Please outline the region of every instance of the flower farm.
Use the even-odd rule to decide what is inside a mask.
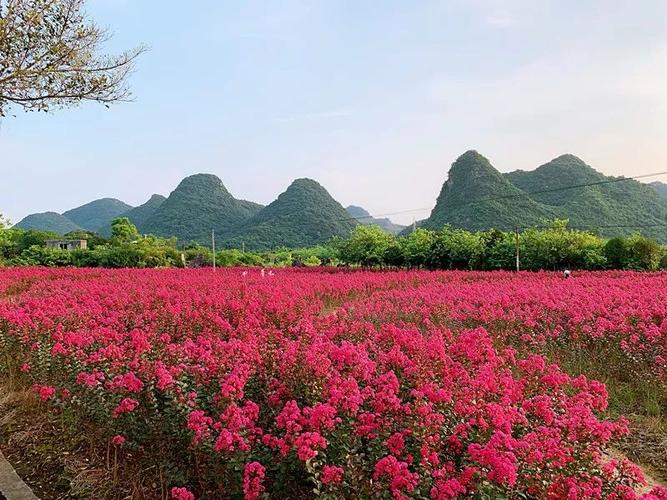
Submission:
[[[568,280],[555,273],[309,270],[277,270],[269,275],[253,269],[123,270],[18,268],[0,270],[0,349],[3,385],[30,388],[39,411],[59,416],[66,436],[73,429],[96,436],[90,447],[106,453],[118,491],[127,497],[191,499],[198,498],[522,498],[667,499],[667,489],[660,485],[667,468],[667,457],[654,448],[650,465],[660,480],[649,485],[624,444],[642,423],[649,420],[664,431],[667,418],[667,275],[626,272],[578,273]],[[146,463],[160,480],[151,486],[124,472],[124,462]]]

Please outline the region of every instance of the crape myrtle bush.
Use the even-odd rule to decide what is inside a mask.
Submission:
[[[255,270],[99,270],[19,268],[0,270],[0,347],[12,373],[31,384],[43,402],[100,427],[122,458],[124,450],[140,449],[166,464],[173,498],[286,497],[485,498],[638,498],[634,489],[644,481],[638,468],[629,462],[612,459],[605,452],[610,442],[628,432],[626,421],[602,418],[608,400],[605,385],[582,376],[571,377],[539,353],[550,343],[567,342],[571,350],[593,344],[618,349],[623,366],[663,384],[666,377],[667,275],[626,273],[584,274],[568,280],[547,273],[377,272],[278,270],[270,276]],[[667,489],[656,488],[646,499],[667,499]]]

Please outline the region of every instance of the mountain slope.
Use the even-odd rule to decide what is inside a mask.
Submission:
[[[143,232],[143,228],[148,219],[153,216],[166,200],[167,198],[158,194],[153,194],[150,199],[143,204],[124,213],[123,216],[128,218],[141,232]]]
[[[80,227],[63,215],[53,212],[46,212],[28,215],[13,227],[24,229],[30,229],[46,231],[50,231],[60,235],[73,231],[81,229]]]
[[[428,219],[420,222],[420,227],[437,230],[447,224],[473,230],[483,230],[493,228],[509,230],[516,226],[540,224],[556,216],[555,210],[534,201],[522,191],[511,183],[496,170],[485,157],[472,149],[460,156],[451,167],[447,180],[443,185],[435,206]]]
[[[88,203],[79,207],[64,212],[63,215],[82,228],[91,231],[102,231],[105,227],[109,226],[112,220],[126,212],[133,207],[119,200],[111,198],[103,198]]]
[[[554,210],[560,217],[569,219],[571,226],[597,227],[603,235],[627,234],[639,230],[646,235],[663,241],[667,241],[667,227],[658,227],[662,224],[667,224],[667,205],[653,187],[641,183],[635,180],[618,177],[608,177],[598,172],[575,156],[568,154],[558,157],[532,171],[518,171],[505,174],[505,178],[525,192],[535,201]],[[564,189],[573,186],[581,186],[576,188]]]
[[[224,242],[236,246],[243,244],[250,249],[263,249],[279,247],[303,247],[323,243],[335,236],[344,237],[349,236],[356,223],[339,203],[316,181],[309,179],[296,179],[277,199],[232,231]]]
[[[662,182],[657,181],[649,184],[658,194],[664,202],[667,202],[667,184]]]
[[[142,231],[160,236],[176,236],[181,242],[196,241],[203,243],[209,243],[211,238],[211,230],[215,230],[221,237],[230,229],[256,213],[262,206],[252,202],[237,199],[232,196],[217,176],[209,174],[197,174],[185,178],[170,195],[143,224]]]
[[[389,218],[373,218],[368,211],[358,206],[351,205],[346,208],[347,213],[354,218],[360,223],[366,225],[377,225],[387,232],[395,235],[401,232],[406,226],[393,223]]]

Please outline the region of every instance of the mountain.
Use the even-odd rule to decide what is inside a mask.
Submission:
[[[82,228],[91,231],[101,231],[108,227],[113,219],[120,216],[132,208],[131,206],[119,200],[111,198],[103,198],[91,202],[76,208],[64,212],[63,215]]]
[[[634,180],[621,177],[610,177],[598,172],[579,158],[570,154],[564,154],[530,172],[518,171],[504,175],[507,179],[524,192],[529,193],[532,199],[545,206],[552,208],[560,217],[569,219],[571,226],[599,228],[602,235],[628,234],[637,231],[662,241],[667,241],[667,227],[659,227],[667,223],[667,205],[653,187]],[[581,186],[573,189],[562,189],[572,186]]]
[[[373,218],[368,211],[358,206],[350,205],[345,209],[349,215],[360,223],[366,225],[377,225],[387,232],[395,235],[404,230],[406,226],[396,224],[387,218]]]
[[[61,235],[65,234],[71,231],[75,231],[81,229],[80,227],[63,215],[53,212],[46,212],[28,215],[13,227],[24,229],[30,229],[54,232],[55,233]]]
[[[266,249],[278,247],[304,247],[323,243],[335,236],[342,237],[349,236],[356,223],[339,203],[318,183],[313,180],[304,178],[295,180],[278,198],[232,231],[225,243],[237,246],[243,244],[250,249]]]
[[[667,241],[667,226],[667,203],[660,198],[655,188],[630,179],[608,177],[598,172],[576,156],[569,154],[562,155],[532,171],[518,171],[502,174],[495,169],[487,159],[475,151],[468,151],[456,160],[442,189],[430,217],[419,223],[421,227],[437,229],[446,224],[476,230],[495,228],[508,230],[516,226],[521,227],[541,225],[555,218],[569,219],[570,226],[596,230],[607,236],[631,233],[637,231],[661,241]]]
[[[127,218],[143,233],[143,228],[146,223],[162,205],[166,200],[167,198],[158,194],[153,194],[150,199],[143,204],[124,213],[122,216]]]
[[[170,195],[143,224],[142,232],[168,237],[175,236],[182,242],[195,241],[207,244],[211,239],[211,230],[215,230],[221,239],[225,237],[227,231],[252,216],[262,208],[260,204],[234,198],[225,187],[217,176],[209,174],[197,174],[185,178]]]
[[[663,201],[667,202],[667,184],[662,182],[657,181],[649,184],[658,194],[662,199]]]
[[[554,218],[558,214],[552,209],[536,202],[497,171],[485,157],[472,149],[460,156],[453,164],[449,172],[448,178],[442,187],[435,206],[428,219],[420,222],[419,226],[429,229],[438,229],[447,224],[474,230],[483,230],[493,227],[499,229],[510,230],[516,226],[540,224]]]

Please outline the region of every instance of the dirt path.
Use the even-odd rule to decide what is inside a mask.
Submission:
[[[667,487],[667,484],[659,480],[653,476],[651,471],[649,467],[641,465],[635,461],[632,462],[638,466],[644,475],[647,483],[647,485],[637,491],[642,494],[648,493],[654,488],[660,486]],[[610,448],[608,453],[610,457],[615,459],[620,460],[628,459],[626,455],[621,451],[615,448]]]

